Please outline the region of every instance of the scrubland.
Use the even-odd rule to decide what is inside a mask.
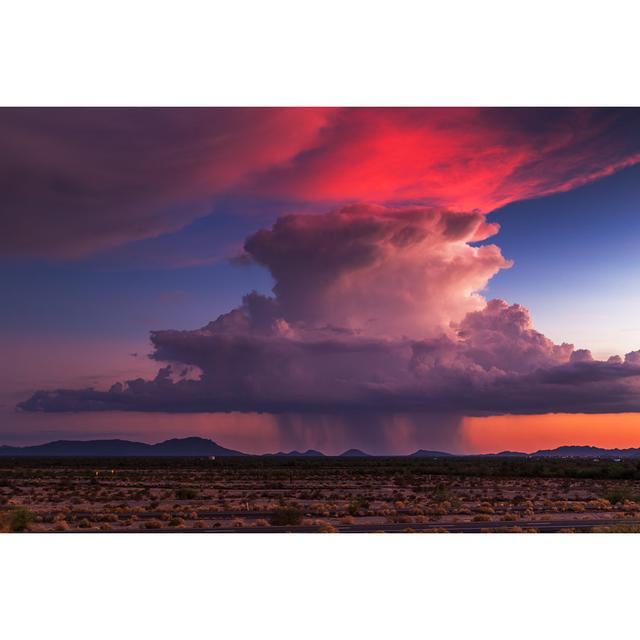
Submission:
[[[167,459],[5,459],[0,459],[0,530],[19,532],[326,532],[514,532],[640,532],[640,462],[552,460],[448,459],[366,458],[360,459],[311,458]]]

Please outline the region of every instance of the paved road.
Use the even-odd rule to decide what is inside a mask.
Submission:
[[[235,510],[221,511],[211,511],[192,509],[191,510],[196,512],[199,519],[220,519],[237,518],[246,519],[269,518],[274,511],[268,510],[242,511]],[[116,514],[120,520],[124,520],[134,517],[140,520],[159,519],[166,515],[166,511],[143,511],[139,512],[117,512]],[[68,517],[78,520],[85,518],[93,518],[94,512],[77,511],[68,513]],[[495,514],[514,513],[511,509],[498,507],[495,510]],[[408,508],[395,510],[396,514],[411,515],[412,510]],[[313,514],[312,510],[306,511],[303,506],[301,510],[309,517],[320,517]],[[539,511],[538,515],[552,514],[558,512],[550,511]],[[448,515],[454,516],[463,514],[456,511],[450,511]],[[587,512],[591,511],[596,512],[600,510],[587,507],[585,511]],[[179,510],[170,510],[170,512],[180,516]]]
[[[452,533],[479,533],[487,529],[510,528],[516,526],[523,528],[534,528],[543,533],[550,533],[569,528],[584,531],[596,526],[620,525],[620,524],[640,526],[640,520],[634,519],[600,519],[569,520],[546,521],[534,520],[512,522],[496,521],[456,523],[396,524],[392,523],[340,525],[336,527],[340,533],[372,533],[376,532],[395,533],[402,533],[408,528],[421,532],[436,529],[444,529]],[[138,530],[130,529],[114,529],[108,533],[318,533],[318,526],[298,526],[296,527],[257,527],[235,528],[197,528],[143,529]],[[99,531],[91,531],[88,533],[103,533]],[[79,533],[83,531],[73,531]]]

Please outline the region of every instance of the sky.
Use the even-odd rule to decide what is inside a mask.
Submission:
[[[567,444],[640,447],[640,296],[637,292],[640,188],[640,109],[370,109],[62,109],[0,109],[0,345],[0,444],[28,444],[63,438],[123,437],[151,442],[196,434],[248,452],[314,448],[333,454],[354,446],[375,453],[407,453],[422,447],[467,452],[538,449]]]

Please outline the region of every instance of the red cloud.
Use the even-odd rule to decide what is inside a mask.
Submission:
[[[298,198],[331,201],[360,200],[372,202],[411,201],[466,210],[478,209],[488,211],[514,201],[568,189],[640,161],[640,115],[639,110],[458,108],[364,108],[342,110],[334,114],[330,125],[324,128],[316,145],[298,155],[294,161],[263,176],[259,186],[266,193]]]
[[[58,256],[75,256],[176,230],[210,211],[218,195],[286,199],[293,210],[298,202],[354,202],[413,203],[469,211],[488,211],[512,201],[568,189],[640,160],[640,109],[442,109],[366,108],[202,109],[128,108],[122,109],[0,109],[0,253]]]

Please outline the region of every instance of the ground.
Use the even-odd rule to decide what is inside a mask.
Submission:
[[[62,532],[66,531],[157,532],[201,531],[222,532],[455,532],[640,531],[640,461],[546,460],[508,460],[495,458],[427,459],[391,458],[381,459],[287,458],[147,459],[18,459],[0,458],[0,526],[7,531]]]

